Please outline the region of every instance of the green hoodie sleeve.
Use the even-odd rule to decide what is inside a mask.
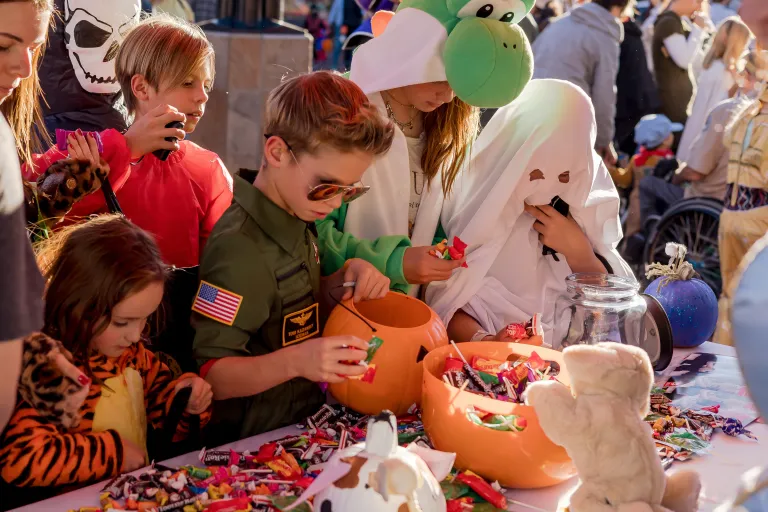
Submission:
[[[407,291],[410,286],[403,275],[403,259],[405,250],[411,246],[410,240],[404,236],[385,236],[372,240],[361,240],[343,231],[348,205],[344,204],[323,219],[317,222],[318,240],[321,259],[321,271],[324,276],[330,275],[342,268],[348,259],[359,258],[368,261],[391,280],[392,288],[401,291]]]

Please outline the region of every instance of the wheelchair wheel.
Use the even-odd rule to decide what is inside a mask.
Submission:
[[[666,263],[669,259],[665,252],[665,247],[668,242],[682,243],[688,248],[687,259],[700,276],[712,289],[719,296],[722,284],[721,280],[718,241],[719,218],[723,207],[721,202],[707,198],[693,198],[679,202],[664,214],[649,237],[645,249],[644,261],[648,264],[655,262]]]

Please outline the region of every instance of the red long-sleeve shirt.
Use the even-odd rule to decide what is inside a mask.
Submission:
[[[216,154],[186,140],[180,142],[180,149],[170,155],[166,161],[161,161],[152,154],[147,154],[140,161],[132,162],[126,140],[121,133],[111,129],[101,132],[103,147],[102,157],[110,166],[109,180],[124,214],[134,223],[154,236],[165,262],[182,268],[197,265],[204,245],[215,223],[232,202],[232,179],[223,163]],[[77,202],[60,225],[65,225],[93,214],[108,212],[103,194],[99,191],[89,195]],[[32,182],[53,163],[68,156],[54,146],[44,154],[35,156],[31,165],[26,165],[24,169],[25,178]]]

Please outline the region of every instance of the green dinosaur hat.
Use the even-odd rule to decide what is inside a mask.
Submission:
[[[414,84],[447,81],[460,99],[471,105],[484,108],[497,108],[506,105],[517,97],[531,78],[533,70],[533,60],[530,46],[522,30],[514,25],[522,19],[532,7],[534,0],[404,0],[382,33],[359,47],[353,56],[350,77],[367,94]]]

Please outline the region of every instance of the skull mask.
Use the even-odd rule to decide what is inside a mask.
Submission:
[[[139,19],[140,9],[140,0],[65,0],[65,42],[75,74],[81,86],[90,93],[105,94],[115,93],[119,91],[115,70],[115,59],[126,30]]]

